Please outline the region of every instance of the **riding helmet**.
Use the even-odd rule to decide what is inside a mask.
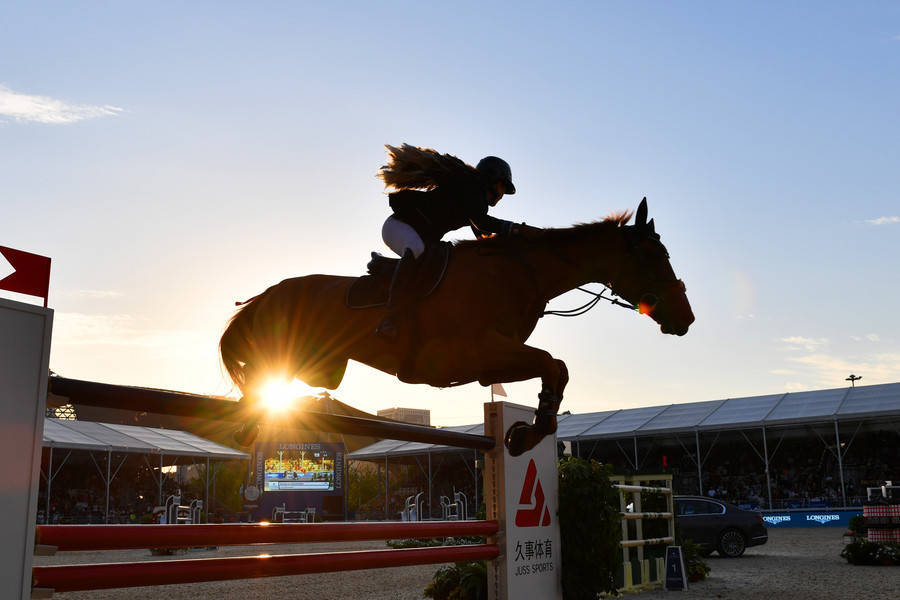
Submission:
[[[491,181],[503,181],[505,186],[505,194],[515,194],[515,187],[512,182],[510,165],[502,159],[494,156],[487,156],[479,161],[476,167],[477,171],[481,173]]]

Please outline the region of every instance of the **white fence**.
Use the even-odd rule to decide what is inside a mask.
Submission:
[[[623,553],[623,585],[622,589],[626,590],[638,587],[652,587],[663,583],[665,571],[664,558],[655,558],[652,578],[651,576],[650,561],[644,559],[644,546],[661,544],[672,545],[675,537],[674,522],[674,505],[671,474],[652,474],[650,475],[613,475],[610,480],[617,482],[614,486],[619,490],[622,534],[621,546]],[[668,510],[664,512],[642,512],[641,493],[663,493],[666,497]],[[668,536],[660,538],[643,538],[643,520],[664,519],[668,521]],[[635,584],[631,555],[631,548],[636,548],[637,562],[640,567],[640,579]],[[635,522],[635,539],[629,539],[629,521]],[[644,483],[662,482],[664,486],[649,486]],[[632,502],[627,502],[630,495]]]

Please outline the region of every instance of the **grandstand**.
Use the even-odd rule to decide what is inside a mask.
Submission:
[[[885,384],[623,409],[560,416],[558,437],[573,455],[609,463],[617,473],[672,472],[677,493],[718,497],[749,508],[769,510],[816,508],[859,507],[865,499],[867,486],[880,485],[885,479],[900,478],[900,383]],[[350,460],[387,464],[391,461],[407,464],[422,457],[433,458],[460,451],[450,447],[385,440],[348,454]],[[483,426],[478,424],[447,429],[481,434]],[[471,473],[464,469],[458,469],[459,482],[472,482]],[[430,481],[422,486],[433,487]]]

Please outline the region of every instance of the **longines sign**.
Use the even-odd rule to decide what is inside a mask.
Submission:
[[[857,514],[862,514],[861,510],[833,510],[794,511],[779,513],[764,513],[762,517],[767,527],[816,527],[823,526],[830,527],[848,527],[850,518]]]

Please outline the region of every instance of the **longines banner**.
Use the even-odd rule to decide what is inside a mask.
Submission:
[[[496,505],[488,507],[488,518],[500,520],[501,532],[497,540],[501,550],[501,558],[491,566],[497,571],[489,572],[489,586],[501,586],[504,572],[508,583],[507,595],[498,597],[525,599],[535,598],[546,599],[561,598],[561,550],[557,511],[558,504],[557,454],[556,435],[546,437],[533,451],[512,458],[502,445],[488,453],[486,465],[486,484],[500,485],[493,475],[505,473],[503,490],[498,490]],[[530,421],[534,414],[534,408],[504,403],[485,404],[486,433],[492,428],[501,428],[504,433],[515,421]]]
[[[833,527],[848,527],[850,518],[856,515],[861,515],[862,511],[858,509],[843,510],[839,509],[820,509],[818,510],[800,510],[763,512],[762,517],[767,528],[778,527],[820,527],[824,526]]]

